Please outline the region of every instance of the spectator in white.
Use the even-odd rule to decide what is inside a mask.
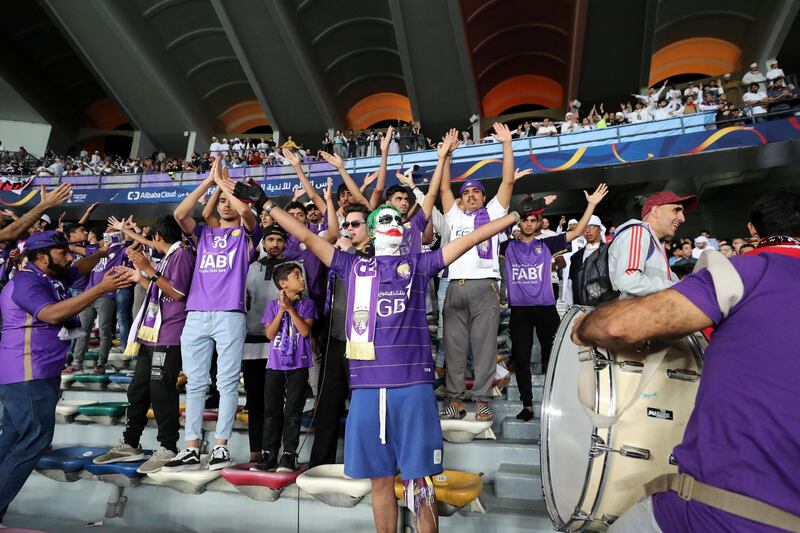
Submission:
[[[535,136],[553,136],[559,134],[555,126],[549,118],[545,118],[542,123],[537,130]]]
[[[752,82],[749,86],[749,91],[745,93],[742,97],[743,102],[750,108],[750,114],[753,116],[763,114],[767,112],[767,109],[763,106],[768,103],[767,94],[761,89],[760,84],[756,82]]]
[[[695,259],[699,259],[703,252],[710,248],[708,246],[708,238],[704,236],[700,235],[694,239],[695,246],[692,251],[692,257]]]
[[[769,70],[766,74],[766,78],[770,85],[772,85],[776,79],[785,77],[783,70],[779,67],[777,59],[767,60],[767,65],[769,66]]]
[[[566,134],[580,131],[583,129],[579,123],[575,114],[570,112],[565,115],[565,121],[561,125],[561,134]]]
[[[228,139],[224,138],[220,144],[219,149],[219,154],[220,156],[224,156],[228,154],[230,150],[230,146],[228,142]]]
[[[680,115],[682,111],[682,106],[679,100],[672,100],[668,101],[663,99],[659,101],[657,106],[650,108],[650,112],[654,119],[655,120],[661,120],[675,117]]]
[[[88,151],[84,148],[82,148],[79,154],[79,158],[82,159],[86,159],[88,156]]]
[[[671,84],[669,89],[666,93],[665,97],[670,101],[678,101],[679,104],[683,95],[682,91],[676,88],[674,84]]]
[[[212,137],[211,142],[209,148],[209,155],[212,157],[216,157],[218,156],[220,152],[220,148],[221,144],[216,137]]]
[[[542,228],[540,234],[543,238],[546,237],[554,236],[558,233],[550,229],[550,223],[549,219],[545,217],[542,221]]]
[[[241,140],[238,138],[236,138],[231,148],[234,151],[239,152],[241,155],[244,151],[245,147]]]
[[[664,82],[660,89],[656,90],[654,87],[649,89],[647,95],[630,93],[638,100],[641,101],[645,106],[654,105],[660,100],[661,95],[665,89],[668,82],[668,80],[664,80]]]
[[[687,87],[684,91],[684,97],[693,96],[695,100],[701,99],[701,91],[699,87],[698,87],[696,83],[692,82]]]
[[[759,86],[760,90],[766,91],[766,86],[765,82],[767,78],[759,71],[757,63],[753,62],[750,66],[750,70],[744,75],[742,79],[742,83],[749,86],[755,83]]]
[[[99,156],[99,151],[95,151],[92,155],[90,160],[90,164],[94,167],[95,167],[100,163],[101,159],[100,154]]]
[[[48,168],[49,172],[54,176],[59,177],[63,176],[64,172],[64,166],[62,161],[60,158],[56,158],[52,164]],[[2,151],[1,147],[0,151]]]
[[[464,130],[463,132],[462,130],[462,137],[461,142],[462,146],[466,146],[474,144],[468,131]]]
[[[269,145],[265,142],[264,138],[261,138],[256,148],[260,151],[266,151],[269,147]]]
[[[706,229],[702,229],[700,232],[700,235],[706,237],[708,240],[708,247],[718,250],[720,245],[718,239],[712,237],[710,231]]]
[[[633,124],[651,121],[653,117],[649,111],[644,105],[642,101],[638,100],[636,101],[633,111],[625,115],[628,121]]]

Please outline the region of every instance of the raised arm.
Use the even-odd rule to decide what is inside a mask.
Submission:
[[[77,268],[80,275],[85,275],[91,272],[100,259],[107,256],[107,252],[106,248],[102,248],[93,254],[85,257],[75,262],[73,266]]]
[[[202,215],[201,215],[206,224],[210,227],[219,227],[219,220],[215,215],[220,196],[222,191],[218,186],[208,199],[203,206]]]
[[[326,231],[323,237],[326,240],[331,243],[335,243],[339,236],[339,225],[335,207],[333,202],[332,183],[332,179],[328,177],[325,193],[326,208],[325,215],[327,218],[328,223]]]
[[[370,208],[371,208],[368,200],[361,192],[358,186],[346,170],[342,158],[337,154],[332,155],[321,150],[320,154],[326,161],[337,169],[343,180],[347,188],[352,195],[355,202],[360,203]]]
[[[99,205],[99,203],[93,203],[86,209],[84,213],[81,217],[78,222],[79,225],[85,225],[89,220],[91,216],[94,211]]]
[[[587,206],[583,215],[574,229],[566,232],[566,238],[567,242],[570,242],[582,235],[596,207],[608,192],[607,186],[602,182],[596,189],[592,195],[589,195],[584,189],[584,194],[587,201]]]
[[[516,211],[497,219],[491,221],[481,226],[472,232],[449,242],[442,250],[445,266],[448,266],[464,254],[471,248],[501,232],[508,227],[519,222],[522,217]]]
[[[256,229],[258,221],[249,204],[245,203],[235,196],[234,191],[235,183],[227,176],[227,171],[223,168],[220,174],[215,181],[218,187],[226,194],[229,204],[237,213],[240,217],[242,224],[248,232],[252,232]]]
[[[333,259],[334,252],[334,248],[332,244],[315,234],[305,225],[276,205],[273,201],[269,200],[265,205],[265,209],[281,227],[308,247],[319,260],[329,267]]]
[[[218,157],[214,162],[209,174],[178,206],[174,212],[174,218],[181,228],[184,234],[191,235],[194,231],[196,224],[191,214],[195,206],[213,184],[220,165]],[[213,203],[209,201],[207,205]]]
[[[449,148],[445,160],[443,161],[442,174],[441,180],[439,186],[439,193],[442,204],[443,214],[447,215],[456,201],[451,188],[451,170],[452,154],[456,147]]]
[[[382,139],[380,144],[381,154],[381,160],[375,188],[372,193],[369,202],[372,209],[380,205],[385,189],[385,183],[387,174],[389,146],[394,132],[394,128],[389,126],[386,133]]]
[[[305,174],[299,156],[290,150],[284,148],[282,150],[284,157],[292,166],[301,183],[302,186],[306,194],[309,198],[320,211],[324,213],[325,207],[325,202]]]
[[[495,133],[494,137],[497,142],[501,142],[503,147],[502,181],[500,183],[496,197],[501,206],[506,209],[509,208],[513,190],[515,168],[511,133],[507,125],[497,122],[493,125]]]
[[[37,222],[47,209],[60,205],[69,198],[72,193],[72,185],[67,183],[62,183],[48,193],[43,184],[40,189],[40,199],[39,203],[22,216],[12,222],[7,226],[0,230],[0,242],[5,242],[19,238],[22,234]]]

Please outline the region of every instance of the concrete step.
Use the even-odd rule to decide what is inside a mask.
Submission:
[[[462,511],[451,517],[448,525],[459,526],[471,531],[470,523],[476,523],[481,526],[477,530],[484,532],[488,531],[505,533],[530,532],[541,533],[553,531],[553,526],[549,518],[544,501],[499,497],[496,493],[496,487],[492,482],[486,482],[480,497],[481,502],[486,511],[486,514]]]
[[[497,469],[495,481],[495,488],[497,496],[503,498],[508,498],[539,501],[543,499],[541,473],[541,467],[538,465],[525,465],[506,463],[502,463]]]
[[[500,438],[496,440],[477,440],[464,444],[444,443],[444,464],[446,468],[484,474],[484,479],[488,481],[494,481],[501,461],[523,465],[536,466],[540,465],[540,454],[538,442],[528,440]]]
[[[506,399],[513,401],[520,401],[519,389],[516,383],[516,378],[513,378],[510,384],[506,388]],[[534,385],[532,388],[532,398],[534,402],[541,402],[543,398],[543,391],[544,393],[543,385]]]
[[[515,417],[505,417],[502,422],[501,434],[504,438],[529,440],[533,442],[539,442],[540,434],[540,420],[535,418],[527,422],[519,420]],[[537,412],[536,415],[541,414]]]

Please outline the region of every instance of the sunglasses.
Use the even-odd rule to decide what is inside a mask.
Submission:
[[[362,224],[365,224],[365,222],[359,221],[346,222],[348,221],[342,223],[342,228],[344,229],[348,229],[346,228],[351,227],[355,229],[359,228]]]
[[[402,219],[400,216],[394,215],[395,216],[389,215],[384,215],[378,218],[378,223],[381,224],[385,225],[386,224],[390,224],[393,220],[399,224],[402,224]]]

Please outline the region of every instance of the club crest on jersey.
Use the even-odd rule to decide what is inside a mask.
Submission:
[[[542,253],[542,246],[540,245],[538,245],[534,247],[534,251],[537,255]]]
[[[303,251],[305,251],[307,249],[307,245],[303,243],[300,243],[299,245],[299,249]]]
[[[241,230],[240,229],[236,229],[231,232],[231,236],[236,237],[237,237],[241,234]]]
[[[409,264],[405,262],[398,264],[396,271],[398,275],[402,278],[406,279],[410,277],[411,273]]]

